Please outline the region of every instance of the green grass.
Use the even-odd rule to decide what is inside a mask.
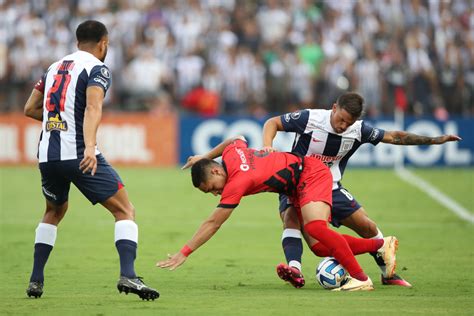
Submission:
[[[281,224],[277,214],[277,197],[273,194],[262,194],[245,198],[216,236],[189,258],[185,265],[172,272],[155,268],[155,262],[180,249],[219,201],[211,195],[204,195],[192,187],[188,172],[171,169],[119,169],[137,211],[137,222],[140,228],[138,257],[135,267],[148,283],[160,290],[161,298],[154,302],[143,302],[133,295],[119,295],[115,287],[118,276],[118,258],[113,242],[113,218],[102,206],[92,207],[75,188],[71,188],[69,212],[59,227],[57,241],[46,269],[45,293],[41,299],[27,299],[25,293],[31,268],[34,232],[44,210],[44,200],[41,193],[39,171],[35,168],[2,168],[0,174],[0,315],[16,314],[149,315],[420,315],[474,315],[474,225],[464,222],[417,189],[403,182],[390,170],[349,170],[344,183],[386,235],[394,234],[399,238],[398,271],[415,286],[411,289],[380,286],[378,269],[369,255],[359,256],[359,261],[374,281],[377,290],[365,293],[333,293],[322,289],[314,281],[314,270],[319,260],[306,249],[303,258],[303,271],[308,282],[304,288],[297,290],[281,282],[274,272],[276,264],[284,260],[280,245]],[[473,169],[437,170],[414,170],[419,175],[444,191],[469,210],[473,210]]]

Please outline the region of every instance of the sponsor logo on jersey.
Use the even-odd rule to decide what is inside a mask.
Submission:
[[[369,135],[369,140],[371,141],[375,141],[378,137],[380,134],[380,130],[376,128],[374,128],[370,136]]]
[[[247,163],[247,160],[244,153],[241,149],[237,148],[235,148],[236,151],[240,158],[241,162],[240,169],[245,172],[246,171],[248,171],[250,167],[249,166]]]
[[[314,137],[312,137],[312,141],[317,143],[318,142],[323,142],[323,141],[318,139]]]
[[[108,84],[107,80],[102,77],[98,76],[93,79],[93,80],[98,83],[102,85],[106,90],[108,86]]]
[[[62,131],[67,131],[68,129],[68,127],[67,122],[62,120],[59,116],[59,114],[55,114],[57,115],[53,117],[49,117],[47,122],[46,123],[46,131],[49,132],[53,130]]]
[[[319,154],[311,154],[310,157],[314,157],[320,160],[324,163],[327,163],[335,161],[340,160],[344,157],[340,155],[334,156],[327,156]]]

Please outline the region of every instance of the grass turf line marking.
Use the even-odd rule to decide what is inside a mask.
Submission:
[[[403,167],[396,167],[395,170],[396,174],[403,180],[410,184],[415,186],[442,205],[462,219],[474,224],[474,215],[458,203],[446,195],[426,181],[411,172]]]

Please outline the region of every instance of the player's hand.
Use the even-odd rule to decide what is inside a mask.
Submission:
[[[203,156],[205,155],[194,155],[196,156],[192,156],[188,157],[186,164],[182,166],[182,170],[192,167],[196,162],[206,157]]]
[[[94,176],[97,169],[97,159],[95,155],[95,147],[86,147],[85,151],[84,152],[84,157],[80,163],[79,166],[80,170],[84,173],[91,172],[91,175]]]
[[[157,262],[156,265],[158,267],[171,270],[174,270],[180,266],[186,261],[187,257],[180,252],[177,253],[173,255],[168,255],[168,259],[161,261]]]
[[[447,142],[455,141],[459,141],[463,139],[462,138],[456,135],[444,135],[435,138],[435,144],[443,144]]]
[[[274,148],[270,146],[264,146],[262,150],[263,151],[269,153],[275,152],[278,151]]]

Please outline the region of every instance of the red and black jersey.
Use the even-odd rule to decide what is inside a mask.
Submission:
[[[228,177],[224,188],[222,192],[220,203],[217,207],[230,208],[236,208],[243,196],[255,194],[261,192],[277,192],[292,195],[295,193],[303,163],[302,158],[294,154],[288,153],[269,153],[249,148],[247,143],[242,140],[236,140],[226,147],[222,155],[222,161]]]

